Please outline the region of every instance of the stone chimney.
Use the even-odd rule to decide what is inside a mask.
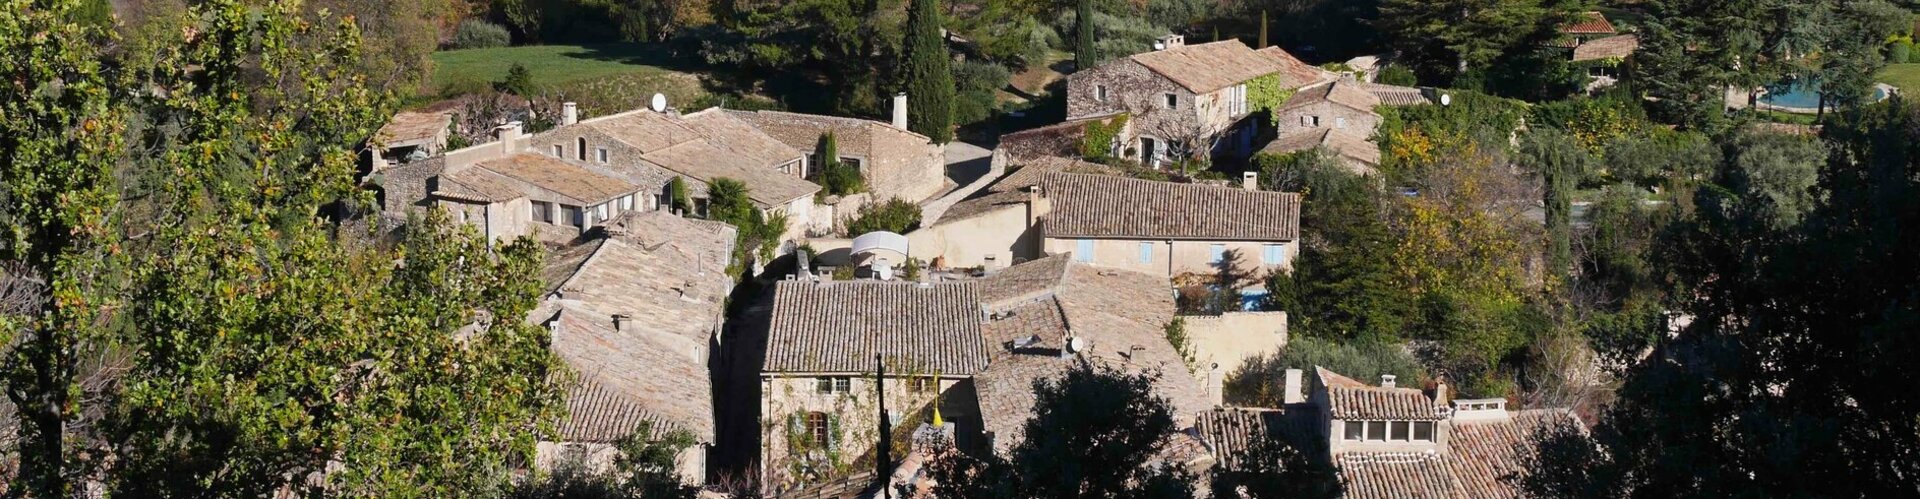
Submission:
[[[1285,372],[1283,402],[1287,404],[1295,404],[1302,403],[1306,400],[1303,391],[1303,371],[1300,369],[1287,369]]]
[[[514,121],[495,127],[495,133],[496,139],[501,143],[502,147],[501,151],[503,155],[511,155],[517,151],[517,144],[522,133],[522,124],[518,121]]]
[[[1242,181],[1241,185],[1244,190],[1255,191],[1259,190],[1258,177],[1258,172],[1248,171],[1242,173]]]
[[[1384,388],[1395,388],[1397,375],[1387,374],[1382,374],[1381,379],[1380,386]]]
[[[1033,227],[1037,225],[1039,219],[1050,212],[1051,202],[1046,196],[1040,183],[1028,187],[1028,228]]]
[[[908,103],[907,94],[903,92],[894,95],[892,99],[892,120],[891,125],[896,128],[902,130],[908,130]]]
[[[577,104],[571,101],[564,102],[559,122],[560,127],[574,124],[578,122],[578,117]]]
[[[1433,399],[1436,406],[1443,407],[1448,407],[1450,400],[1450,392],[1449,387],[1443,378],[1436,378],[1435,383],[1435,387],[1433,393]]]

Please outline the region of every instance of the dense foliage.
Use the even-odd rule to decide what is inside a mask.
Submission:
[[[1420,386],[1428,377],[1418,360],[1397,346],[1380,342],[1351,342],[1313,337],[1301,337],[1290,340],[1283,350],[1276,354],[1249,359],[1227,377],[1223,390],[1227,403],[1251,407],[1284,407],[1285,371],[1289,369],[1303,370],[1303,382],[1313,376],[1315,368],[1322,368],[1359,380],[1375,382],[1383,375],[1396,375],[1398,383],[1408,386]]]
[[[902,67],[898,74],[907,95],[909,104],[908,129],[929,137],[934,143],[946,143],[952,139],[953,114],[956,91],[951,67],[951,57],[947,48],[938,7],[939,0],[910,0]]]
[[[860,207],[857,214],[847,225],[847,233],[855,236],[872,232],[882,231],[903,234],[919,227],[922,215],[919,205],[896,198],[882,202],[869,203]]]

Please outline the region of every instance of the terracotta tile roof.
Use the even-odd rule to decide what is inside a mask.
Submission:
[[[1182,46],[1131,55],[1132,60],[1197,94],[1203,94],[1284,69],[1276,58],[1258,54],[1237,39],[1216,42]]]
[[[1255,442],[1261,440],[1282,440],[1298,444],[1306,444],[1319,437],[1313,427],[1317,422],[1317,414],[1305,405],[1287,409],[1252,408],[1218,408],[1200,413],[1195,425],[1201,438],[1206,441],[1219,461],[1229,469],[1239,469],[1241,454],[1250,450]]]
[[[721,108],[716,107],[683,116],[683,122],[712,141],[737,154],[757,162],[760,166],[775,168],[788,163],[801,160],[803,152],[772,137]]]
[[[620,240],[648,248],[657,248],[668,243],[701,258],[703,262],[717,262],[724,267],[725,263],[730,261],[737,231],[733,226],[723,222],[682,217],[663,210],[631,210],[622,212],[600,226],[609,235]]]
[[[1042,227],[1046,237],[1093,237],[1257,241],[1288,241],[1297,239],[1300,202],[1298,194],[1247,190],[1237,188],[1143,180],[1111,176],[1053,173],[1045,177],[1043,190],[1053,206]]]
[[[1373,108],[1382,104],[1380,98],[1362,87],[1360,83],[1346,80],[1339,80],[1320,85],[1301,89],[1280,106],[1281,111],[1325,102],[1329,102],[1372,114]]]
[[[583,206],[599,204],[636,191],[638,187],[625,181],[571,161],[538,153],[524,152],[501,158],[482,161],[467,168],[441,175],[442,186],[449,183],[469,189],[471,194],[486,196],[485,201],[500,201],[517,197],[527,197],[542,201],[556,201]],[[541,199],[548,197],[515,184],[521,184],[553,193],[561,197],[557,199]],[[441,188],[449,194],[464,195],[463,191]]]
[[[1578,424],[1566,411],[1559,408],[1510,412],[1507,417],[1491,420],[1454,422],[1446,450],[1435,453],[1381,453],[1349,452],[1336,457],[1347,498],[1518,498],[1524,496],[1517,482],[1529,472],[1525,464],[1530,454],[1538,450],[1530,444],[1536,432],[1549,425]]]
[[[799,198],[810,196],[822,187],[807,181],[793,174],[785,173],[771,167],[758,165],[756,160],[737,154],[706,141],[689,141],[666,148],[647,152],[641,156],[648,161],[708,184],[720,178],[738,180],[748,187],[748,197],[764,207],[778,206]]]
[[[1255,52],[1273,60],[1279,65],[1281,84],[1282,88],[1299,88],[1311,85],[1319,82],[1337,78],[1338,74],[1305,63],[1278,46],[1268,46]]]
[[[1343,488],[1343,497],[1350,499],[1445,499],[1474,497],[1461,495],[1443,457],[1437,454],[1419,453],[1346,453],[1335,458]]]
[[[1113,167],[1077,159],[1055,156],[1040,156],[1023,160],[1017,169],[1002,178],[988,188],[991,191],[1019,191],[1038,184],[1046,174],[1054,172],[1083,173],[1088,174],[1115,175],[1121,174],[1119,170]]]
[[[1024,206],[1030,196],[1027,192],[1012,191],[1006,192],[990,192],[984,195],[978,195],[956,203],[947,210],[936,224],[968,219],[993,212],[999,209],[1016,206]]]
[[[1316,372],[1328,391],[1330,409],[1333,419],[1354,420],[1412,420],[1435,421],[1443,419],[1443,412],[1433,399],[1417,388],[1390,388],[1371,386],[1316,366]]]
[[[1560,32],[1566,34],[1612,34],[1617,32],[1615,27],[1611,23],[1601,12],[1589,11],[1581,14],[1579,18],[1561,28]]]
[[[594,128],[614,139],[623,142],[644,152],[649,152],[696,140],[703,139],[702,135],[677,117],[645,109],[640,109],[581,121],[573,126],[585,126]]]
[[[1120,112],[1111,112],[1102,114],[1080,117],[1071,117],[1062,122],[1010,133],[1001,136],[997,149],[1007,151],[1009,157],[1016,161],[1045,156],[1069,157],[1081,155],[1080,143],[1085,133],[1085,124],[1095,121],[1103,122],[1124,113]]]
[[[654,421],[656,431],[686,430],[705,443],[715,441],[710,379],[703,358],[695,359],[693,352],[679,351],[658,336],[615,330],[607,320],[562,306],[548,322],[554,325],[552,349],[580,375],[580,384],[568,389],[567,402],[571,415],[559,428],[562,442],[608,442],[632,433],[639,421]]]
[[[1380,105],[1400,106],[1432,104],[1434,101],[1428,97],[1426,91],[1420,88],[1365,82],[1352,82],[1352,84],[1374,95],[1379,101]]]
[[[773,111],[750,111],[726,110],[725,112],[750,124],[762,132],[798,150],[811,151],[817,147],[821,137],[830,131],[834,132],[839,153],[843,155],[868,157],[876,161],[903,159],[886,157],[893,148],[889,145],[910,144],[934,147],[928,138],[921,134],[895,128],[889,124],[865,119]]]
[[[1031,415],[1034,399],[1031,388],[1035,380],[1051,378],[1079,364],[1104,365],[1126,372],[1156,374],[1155,393],[1171,402],[1177,427],[1190,427],[1196,415],[1211,407],[1202,388],[1164,337],[1163,326],[1175,316],[1171,286],[1165,278],[1134,272],[1100,268],[1058,255],[1009,267],[976,281],[989,310],[999,317],[986,325],[991,360],[987,368],[974,377],[986,430],[994,432],[995,450],[1004,451],[1020,442],[1023,422]],[[1084,350],[1065,357],[1058,355],[1068,333],[1084,341]],[[1040,342],[1027,349],[1010,350],[1007,343],[1036,334]]]
[[[988,363],[981,331],[983,316],[974,286],[966,283],[919,284],[870,281],[781,281],[775,290],[764,372],[807,373],[854,373],[871,371],[874,353],[919,371],[964,376],[975,374]]]
[[[1379,147],[1365,136],[1335,128],[1326,128],[1292,132],[1276,138],[1260,150],[1269,153],[1285,153],[1323,147],[1329,151],[1367,166],[1378,166],[1380,159]]]
[[[1573,47],[1572,62],[1586,61],[1628,57],[1638,49],[1637,35],[1627,34],[1590,40]]]
[[[389,147],[419,143],[428,141],[447,131],[451,123],[451,116],[444,112],[426,112],[404,111],[397,114],[376,132],[377,141]]]

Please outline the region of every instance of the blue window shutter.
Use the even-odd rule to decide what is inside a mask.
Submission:
[[[1153,243],[1149,242],[1141,242],[1140,245],[1140,256],[1139,254],[1140,263],[1151,263],[1153,260]]]
[[[1212,262],[1221,262],[1224,257],[1225,248],[1224,244],[1214,244],[1210,246],[1210,254]]]
[[[1278,264],[1282,263],[1284,254],[1283,246],[1279,244],[1269,244],[1264,247],[1264,253],[1263,258],[1265,263],[1270,264]]]
[[[1077,241],[1077,247],[1075,253],[1076,260],[1084,262],[1091,262],[1094,249],[1093,241],[1088,239],[1082,239]]]

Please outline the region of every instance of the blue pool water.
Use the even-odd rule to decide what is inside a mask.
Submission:
[[[1820,87],[1818,81],[1797,81],[1789,85],[1776,85],[1767,87],[1768,92],[1758,100],[1763,103],[1777,106],[1812,109],[1818,106],[1819,102],[1818,92]],[[1884,89],[1875,88],[1872,100],[1877,101],[1887,97]]]

